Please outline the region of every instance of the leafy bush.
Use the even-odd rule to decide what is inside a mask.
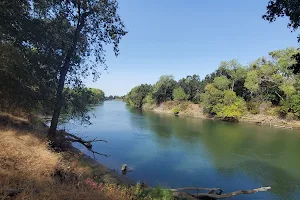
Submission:
[[[260,104],[256,102],[247,102],[246,105],[247,106],[247,110],[252,114],[259,114],[260,113],[259,106]]]
[[[188,98],[188,96],[184,91],[182,87],[177,87],[179,88],[175,88],[173,91],[173,96],[174,100],[181,101],[187,100]]]
[[[283,101],[281,101],[281,112],[284,114],[288,114],[289,112],[292,113],[299,118],[300,116],[300,94],[296,94],[298,95],[293,95],[289,98]]]
[[[279,107],[272,107],[274,108],[270,108],[267,112],[268,115],[273,116],[279,116],[281,112],[281,108]]]
[[[270,110],[272,106],[272,102],[266,101],[268,102],[263,102],[259,103],[259,113],[262,114],[267,114]]]
[[[298,118],[293,114],[295,113],[288,112],[286,115],[286,120],[289,121],[295,120]]]
[[[144,100],[144,103],[146,103],[150,105],[156,104],[155,103],[155,101],[152,97],[152,93],[151,93],[147,95]]]
[[[178,108],[177,106],[173,108],[172,111],[175,115],[178,115],[180,111],[179,106]]]
[[[230,81],[227,77],[223,76],[219,76],[221,77],[216,77],[214,80],[214,85],[217,89],[221,90],[225,90],[229,88]]]
[[[218,117],[219,117],[225,120],[230,120],[235,121],[245,113],[246,109],[246,105],[245,101],[241,98],[237,96],[233,103],[229,104],[218,104],[214,109]]]

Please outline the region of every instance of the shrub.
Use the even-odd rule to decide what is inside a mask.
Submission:
[[[172,109],[173,114],[178,115],[180,110],[179,107],[178,108],[177,106]]]
[[[270,108],[267,112],[268,115],[273,116],[279,116],[281,112],[281,108],[279,107],[272,107],[274,108]]]
[[[260,112],[259,108],[260,104],[256,102],[248,102],[246,103],[247,109],[251,114],[259,114]]]
[[[272,102],[266,101],[268,102],[264,102],[260,103],[259,108],[259,113],[264,114],[265,114],[269,111],[272,106]]]
[[[216,112],[217,116],[221,118],[226,120],[229,119],[232,121],[235,121],[245,113],[246,109],[245,101],[241,98],[236,98],[236,100],[231,104],[226,104],[228,105],[223,104],[219,104],[215,106],[214,111]]]
[[[296,94],[298,95],[293,95],[289,98],[283,101],[281,101],[281,112],[284,114],[288,114],[290,112],[292,113],[299,118],[300,116],[300,94]]]
[[[181,101],[187,100],[188,98],[188,96],[184,91],[182,87],[177,87],[179,88],[175,88],[173,91],[173,96],[174,100]]]
[[[295,113],[288,112],[286,115],[286,119],[287,121],[291,121],[297,119],[297,117],[293,114]]]

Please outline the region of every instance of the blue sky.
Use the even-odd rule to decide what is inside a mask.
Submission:
[[[287,27],[287,19],[280,19],[271,24],[260,17],[265,13],[268,0],[251,0],[243,1],[239,0],[215,1],[193,0],[119,0],[119,12],[129,32],[122,40],[120,44],[120,54],[116,59],[110,47],[107,51],[107,60],[108,70],[103,72],[98,82],[92,82],[92,78],[85,81],[87,86],[102,89],[106,95],[125,95],[133,87],[143,83],[155,83],[161,75],[174,75],[176,80],[188,75],[199,74],[201,79],[218,68],[221,61],[236,59],[245,65],[259,57],[266,55],[271,51],[297,45],[297,33],[292,33]]]

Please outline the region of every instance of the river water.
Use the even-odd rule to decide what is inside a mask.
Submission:
[[[218,121],[186,117],[179,117],[142,111],[128,107],[122,101],[107,101],[96,107],[91,111],[91,119],[92,125],[82,126],[79,122],[71,121],[61,126],[72,133],[93,138],[105,139],[109,143],[94,143],[94,150],[111,155],[108,157],[97,156],[98,161],[112,169],[120,171],[121,165],[125,163],[134,170],[125,176],[137,181],[141,180],[152,186],[161,186],[171,188],[191,186],[208,187],[221,187],[224,192],[228,192],[243,189],[251,189],[266,186],[271,186],[273,190],[249,195],[241,195],[230,199],[288,199],[300,199],[300,132],[245,124],[237,124]],[[82,147],[76,146],[84,152],[89,153]]]

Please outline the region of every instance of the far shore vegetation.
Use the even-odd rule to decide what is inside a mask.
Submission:
[[[202,79],[196,74],[186,77],[176,81],[172,75],[161,76],[154,85],[144,84],[134,87],[124,98],[129,105],[139,108],[145,107],[154,108],[165,102],[171,101],[182,102],[189,102],[200,105],[203,109],[203,113],[223,120],[236,121],[249,113],[254,115],[261,114],[279,117],[288,121],[300,119],[300,75],[294,72],[292,68],[297,62],[293,56],[298,54],[300,51],[292,47],[287,49],[277,50],[269,53],[268,57],[261,57],[247,65],[243,65],[236,60],[225,61],[221,62],[217,70]],[[173,109],[174,114],[180,113],[180,108],[175,105]]]

